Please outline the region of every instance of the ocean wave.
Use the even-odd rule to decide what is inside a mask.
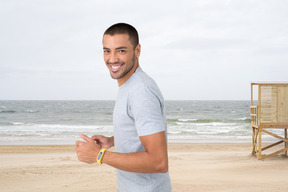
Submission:
[[[72,125],[56,124],[35,124],[34,126],[41,128],[45,128],[49,130],[55,130],[53,129],[60,130],[80,130],[78,129],[83,130],[94,130],[99,129],[103,126],[99,125]]]
[[[177,122],[179,120],[177,119],[167,119],[168,124],[170,122]]]
[[[10,110],[1,110],[0,113],[16,113],[18,111]]]
[[[192,123],[190,122],[194,123],[192,122],[197,123],[209,123],[222,122],[222,120],[218,119],[178,119],[178,122]]]
[[[183,122],[195,122],[199,119],[178,119],[178,121]]]
[[[181,131],[168,131],[167,134],[169,135],[170,134],[174,135],[181,134],[183,132]]]
[[[9,122],[10,125],[25,125],[27,123],[23,122]]]
[[[55,135],[48,133],[41,133],[37,132],[33,133],[26,133],[24,132],[20,133],[16,133],[10,132],[12,133],[5,133],[0,135],[2,138],[9,137],[24,137],[22,138],[26,137],[24,138],[29,137],[50,137]]]
[[[0,122],[0,124],[1,126],[14,127],[12,126],[16,127],[21,126],[19,127],[26,126],[24,127],[28,126],[32,126],[35,124],[32,123],[22,122],[18,121],[20,122]]]
[[[167,121],[168,123],[173,122],[171,123],[175,122],[178,123],[176,122],[180,123],[178,122],[183,123],[211,123],[218,122],[222,122],[222,120],[218,119],[186,119],[180,118],[182,119],[167,119]]]
[[[5,126],[7,127],[1,130],[2,131],[5,129],[9,129],[13,130],[17,129],[22,130],[29,130],[42,131],[40,130],[47,131],[71,131],[75,132],[73,131],[85,130],[83,131],[96,130],[106,129],[108,130],[113,129],[113,125],[100,125],[102,124],[96,125],[79,125],[59,124],[38,124],[23,122],[11,122],[7,123],[2,123],[3,126]],[[15,127],[12,129],[10,128]]]
[[[197,119],[196,122],[201,123],[211,123],[218,122],[222,122],[222,120],[218,119]]]
[[[251,123],[251,118],[249,117],[240,117],[242,118],[237,118],[233,119],[233,121],[237,121],[247,123]]]
[[[202,127],[204,128],[196,127],[198,128],[185,129],[181,128],[177,129],[168,129],[168,135],[194,135],[205,136],[212,135],[219,136],[223,135],[232,136],[248,136],[252,134],[249,132],[250,131],[238,129],[238,127],[224,128],[216,127],[218,128],[212,128]]]
[[[40,111],[38,110],[27,110],[24,112],[31,113],[38,113]]]
[[[167,119],[168,124],[171,123],[181,124],[185,124],[202,123],[246,123],[251,123],[251,119],[246,117],[244,118],[228,119],[222,119],[224,120],[218,119]]]
[[[28,110],[23,111],[9,110],[0,110],[0,113],[15,113],[19,112],[30,113],[37,113],[41,111],[37,110],[30,109]]]

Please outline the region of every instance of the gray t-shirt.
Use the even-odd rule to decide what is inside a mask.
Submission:
[[[154,134],[160,132],[165,131],[167,136],[166,114],[165,113],[164,100],[160,91],[155,82],[138,67],[136,71],[119,89],[118,97],[115,104],[113,115],[114,133],[115,151],[119,153],[128,153],[146,151],[138,136],[144,136]],[[118,191],[121,192],[164,192],[171,192],[171,183],[169,173],[154,173],[148,174],[127,172],[117,169],[117,177]]]

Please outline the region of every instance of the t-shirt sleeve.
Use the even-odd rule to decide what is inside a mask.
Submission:
[[[130,116],[134,119],[138,135],[139,136],[144,136],[154,134],[160,132],[165,131],[166,121],[163,108],[164,107],[163,103],[163,99],[161,99],[161,95],[157,94],[157,90],[153,90],[152,88],[148,87],[142,87],[138,89],[136,89],[136,90],[131,97],[131,104],[129,108],[130,114]]]

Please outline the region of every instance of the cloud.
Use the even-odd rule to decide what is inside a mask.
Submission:
[[[130,23],[136,27],[140,35],[142,50],[140,61],[141,67],[157,81],[166,99],[249,99],[249,82],[255,80],[285,80],[288,60],[287,52],[288,48],[288,25],[286,20],[288,13],[286,9],[288,2],[279,0],[273,1],[255,1],[251,0],[239,1],[215,0],[191,1],[141,1],[136,3],[132,0],[116,1],[97,1],[89,0],[81,2],[72,0],[48,1],[36,1],[32,0],[24,1],[0,1],[0,42],[0,99],[114,99],[117,92],[117,83],[111,79],[102,58],[102,35],[105,29],[116,22],[125,22]]]

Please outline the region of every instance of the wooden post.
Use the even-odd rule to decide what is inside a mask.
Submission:
[[[258,104],[257,115],[257,121],[259,121],[261,122],[261,87],[262,89],[261,85],[258,85],[258,102],[257,106]],[[259,125],[258,122],[257,123],[257,125]],[[259,127],[258,128],[259,130]]]
[[[253,83],[251,83],[251,105],[249,106],[253,106]]]
[[[262,128],[259,129],[258,127],[258,133],[259,131],[258,136],[258,160],[261,160],[262,158]]]
[[[255,134],[255,127],[254,129],[253,125],[251,125],[252,129],[252,145],[253,143],[252,150],[252,154],[255,154],[256,153],[255,148],[255,144],[254,140]],[[253,83],[251,83],[251,102],[250,107],[254,106],[253,105]],[[252,111],[254,109],[250,108],[250,115],[253,114]],[[251,115],[251,124],[253,124],[253,118]]]
[[[286,136],[284,136],[286,140],[287,138],[287,129],[284,130],[284,135]],[[288,142],[285,142],[285,148],[288,148]],[[286,149],[285,154],[287,157],[287,151]]]
[[[262,159],[262,128],[258,127],[258,159]],[[261,90],[262,86],[260,85],[258,85],[258,103],[257,118],[258,116],[257,121],[261,121]],[[258,122],[257,123],[258,125]]]
[[[255,146],[255,138],[254,140],[255,136],[255,129],[252,125],[252,145],[253,143],[252,150],[252,154],[255,154],[256,153]]]

